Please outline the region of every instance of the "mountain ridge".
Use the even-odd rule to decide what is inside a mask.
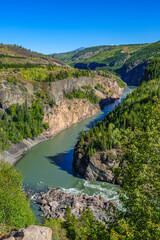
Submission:
[[[79,52],[71,52],[57,55],[55,56],[67,63],[69,65],[79,69],[89,69],[99,71],[97,70],[110,71],[114,73],[114,74],[118,74],[122,79],[125,82],[129,85],[138,85],[143,77],[144,71],[150,61],[155,57],[160,57],[160,41],[154,43],[140,44],[114,45],[105,46],[101,46],[86,48]]]

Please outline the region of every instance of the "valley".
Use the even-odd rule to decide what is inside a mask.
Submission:
[[[88,49],[84,49],[58,56],[63,58],[65,63],[55,57],[35,53],[21,47],[10,45],[0,45],[1,56],[0,60],[0,158],[5,160],[0,163],[0,172],[2,176],[0,183],[4,192],[1,203],[5,210],[2,216],[2,227],[5,227],[5,222],[8,217],[10,230],[22,227],[24,221],[14,220],[18,223],[12,223],[12,216],[7,215],[8,210],[5,206],[3,196],[13,199],[13,204],[8,207],[16,206],[11,190],[7,196],[4,189],[7,184],[5,174],[16,174],[19,183],[18,172],[22,172],[24,185],[35,193],[43,191],[48,187],[53,187],[52,201],[49,196],[50,190],[40,193],[41,210],[44,212],[44,216],[48,218],[58,216],[55,220],[45,220],[46,225],[53,221],[56,226],[61,226],[72,239],[71,227],[78,234],[77,224],[83,223],[83,215],[97,227],[101,227],[101,234],[105,240],[112,235],[113,239],[117,236],[124,240],[129,233],[136,239],[141,239],[142,230],[140,226],[144,226],[143,237],[152,236],[148,239],[156,239],[158,232],[157,218],[159,178],[158,174],[159,154],[159,99],[160,95],[159,86],[160,67],[159,52],[159,42],[152,44],[147,44],[110,47],[106,46]],[[105,221],[109,221],[107,231],[103,222],[99,222],[105,214],[100,211],[100,205],[109,206],[111,200],[116,209],[106,207],[107,213]],[[39,201],[31,206],[37,219],[42,222]],[[34,218],[29,209],[28,216],[26,211],[23,216],[30,225]],[[57,208],[53,206],[54,198],[54,190],[57,197]],[[87,206],[86,210],[79,211],[77,206]],[[79,54],[75,59],[75,66],[70,58],[74,59],[73,54]],[[96,220],[88,208],[91,208],[97,218]],[[122,220],[125,230],[121,232]],[[6,162],[15,165],[15,169],[10,166]],[[98,200],[99,205],[90,203]],[[95,57],[100,60],[92,62]],[[63,205],[59,199],[64,198]],[[145,218],[141,217],[145,210]],[[71,208],[67,208],[67,201]],[[148,228],[151,220],[152,226]],[[103,55],[109,60],[104,60]],[[75,216],[80,216],[78,221]],[[133,85],[139,85],[136,89]],[[105,200],[100,204],[104,196]],[[53,214],[56,208],[56,215]],[[75,208],[75,198],[77,203]],[[90,229],[88,224],[86,229]],[[132,87],[127,86],[130,83]]]

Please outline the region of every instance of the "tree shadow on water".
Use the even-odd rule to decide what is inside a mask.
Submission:
[[[77,175],[77,174],[73,168],[72,164],[73,162],[73,153],[74,149],[71,149],[71,150],[61,153],[59,153],[53,156],[45,156],[48,160],[49,158],[50,163],[56,165],[62,170],[76,177]]]

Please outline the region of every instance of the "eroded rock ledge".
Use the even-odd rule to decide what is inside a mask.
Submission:
[[[113,201],[107,201],[103,195],[97,195],[92,197],[87,194],[83,195],[73,195],[70,193],[66,193],[62,192],[60,188],[49,188],[47,192],[42,192],[36,197],[41,206],[41,209],[43,213],[41,216],[49,218],[51,217],[64,219],[65,211],[65,210],[68,205],[71,209],[71,211],[76,217],[80,217],[80,212],[84,209],[82,208],[88,209],[89,207],[92,212],[96,220],[102,221],[104,219],[109,220],[109,219],[105,211],[101,210],[104,209],[109,210],[111,213],[113,210],[113,206],[117,208],[117,204]]]
[[[116,184],[117,182],[113,173],[112,169],[115,168],[119,167],[120,162],[119,159],[122,153],[122,151],[118,149],[115,149],[109,150],[105,152],[98,152],[93,155],[90,157],[83,154],[83,148],[81,147],[77,144],[75,147],[74,151],[73,166],[77,173],[87,180],[94,181],[102,181],[111,183]]]

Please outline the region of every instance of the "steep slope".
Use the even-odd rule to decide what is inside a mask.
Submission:
[[[107,226],[107,237],[104,239],[159,239],[160,234],[159,223],[159,202],[160,204],[159,192],[160,180],[159,169],[160,129],[160,59],[155,59],[146,67],[144,79],[139,87],[131,94],[111,113],[106,116],[105,120],[100,122],[92,129],[87,133],[82,132],[79,138],[79,141],[75,147],[73,165],[79,174],[90,180],[97,180],[106,181],[119,184],[120,193],[119,195],[122,206],[122,210],[119,209],[119,213],[115,212],[115,216],[113,216],[113,222]]]
[[[101,46],[86,48],[80,51],[75,51],[62,54],[56,54],[52,55],[62,60],[68,64],[77,68],[81,68],[86,69],[91,68],[89,69],[94,70],[98,67],[105,67],[105,69],[112,70],[117,69],[117,68],[122,66],[125,61],[135,52],[140,49],[145,45],[142,44],[138,44],[134,45],[118,45],[120,46],[115,45],[111,46],[112,45],[105,46]]]
[[[100,122],[92,129],[87,133],[82,132],[79,138],[79,141],[76,146],[75,149],[73,166],[78,172],[81,175],[85,178],[91,180],[97,180],[106,181],[114,183],[116,180],[112,169],[120,167],[120,160],[124,153],[124,144],[129,147],[127,142],[129,142],[131,137],[138,131],[140,133],[144,133],[148,131],[148,128],[152,128],[151,122],[155,123],[155,127],[158,127],[158,120],[160,116],[159,111],[160,85],[160,72],[159,68],[160,64],[160,59],[155,59],[150,63],[146,69],[144,79],[139,87],[131,94],[127,97],[125,101],[121,104],[111,113],[106,116],[105,120]]]
[[[127,84],[132,85],[139,85],[140,82],[143,77],[145,69],[148,64],[152,59],[156,57],[160,57],[160,41],[157,42],[152,44],[149,44],[143,48],[133,54],[125,63],[120,69],[116,70],[116,71]]]
[[[40,64],[44,65],[51,64],[61,66],[66,66],[66,64],[60,60],[56,58],[53,58],[47,55],[41,54],[34,52],[31,51],[20,46],[14,45],[12,45],[0,44],[0,62],[9,63],[23,63]]]
[[[96,70],[103,69],[103,71],[111,71],[121,76],[122,80],[129,85],[138,85],[143,77],[145,69],[149,62],[155,57],[160,57],[160,40],[159,42],[148,44],[123,45],[115,46],[102,46],[87,48],[81,51],[77,52],[72,52],[64,54],[54,55],[61,59],[72,66],[81,69],[86,69],[91,68],[89,69]]]
[[[96,74],[90,70],[81,70],[49,64],[44,65],[32,63],[12,62],[0,62],[0,151],[8,150],[1,157],[13,162],[20,157],[23,151],[48,138],[52,137],[59,132],[77,122],[98,112],[106,103],[113,101],[121,96],[125,84],[120,79],[113,75],[102,76]],[[14,56],[11,60],[16,58]]]

